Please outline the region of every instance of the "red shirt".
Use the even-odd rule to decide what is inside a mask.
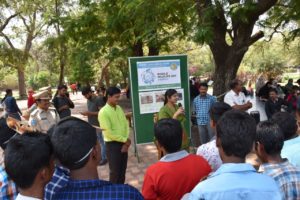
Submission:
[[[73,90],[76,90],[77,88],[76,84],[72,84],[71,86],[70,84],[70,88]]]
[[[28,109],[35,103],[35,99],[33,97],[33,93],[30,93],[28,97],[28,99],[27,103]]]
[[[291,103],[292,106],[295,111],[297,108],[297,96],[294,94],[289,94],[287,98],[287,102]]]
[[[183,158],[175,161],[167,162],[160,161],[154,164],[148,168],[145,174],[142,192],[145,200],[159,199],[164,200],[177,200],[181,199],[184,194],[191,192],[194,187],[205,177],[211,172],[211,168],[208,163],[205,159],[199,156],[191,154]]]

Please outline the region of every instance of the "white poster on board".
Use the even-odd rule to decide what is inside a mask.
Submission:
[[[166,90],[157,90],[159,91],[140,92],[139,94],[139,98],[140,114],[155,113],[159,112],[159,111],[164,105],[164,97]],[[182,89],[176,89],[176,90],[178,94],[178,99],[177,103],[181,103],[184,107],[184,90]]]
[[[139,91],[144,91],[164,89],[175,88],[181,88],[180,60],[179,59],[177,60],[169,60],[153,61],[137,62],[138,83],[138,87]]]

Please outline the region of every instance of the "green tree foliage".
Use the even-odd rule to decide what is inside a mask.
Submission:
[[[214,63],[211,51],[210,50],[208,45],[203,45],[199,46],[199,45],[192,41],[186,40],[178,40],[178,39],[171,42],[170,42],[168,50],[164,51],[161,52],[162,55],[173,54],[173,55],[180,54],[187,54],[188,56],[188,66],[190,70],[190,75],[195,76],[207,76],[205,77],[211,76],[213,71],[214,71]]]
[[[22,59],[23,54],[21,50],[17,49],[12,49],[9,47],[4,43],[0,44],[0,68],[15,68],[17,64],[18,65],[23,63],[21,57]]]
[[[73,51],[71,57],[74,58],[70,61],[71,69],[71,82],[79,81],[85,84],[89,84],[93,82],[94,72],[89,60],[89,52],[87,52],[84,50],[79,49]]]
[[[243,59],[245,54],[248,50],[248,48],[260,39],[264,37],[264,33],[261,29],[253,33],[254,27],[256,23],[264,19],[260,17],[269,11],[276,8],[277,0],[263,0],[255,1],[257,0],[241,1],[237,0],[219,1],[208,0],[206,1],[196,0],[196,8],[198,16],[198,23],[195,23],[196,32],[195,37],[195,41],[201,44],[208,44],[212,52],[215,62],[214,85],[214,94],[219,95],[228,90],[230,81],[235,78],[241,62]],[[268,15],[265,16],[268,20]]]
[[[165,54],[188,54],[190,67],[196,67],[195,75],[205,75],[209,76],[211,71],[215,69],[214,78],[214,93],[218,95],[226,91],[229,81],[235,77],[241,63],[246,55],[245,60],[242,64],[243,69],[253,70],[257,73],[279,69],[291,62],[280,55],[281,45],[273,43],[267,44],[261,39],[271,40],[278,33],[289,36],[296,41],[299,33],[299,0],[251,0],[247,1],[233,0],[129,0],[26,0],[0,0],[0,8],[8,10],[10,12],[0,12],[0,40],[6,44],[0,47],[0,67],[15,68],[18,72],[20,86],[25,87],[25,78],[28,83],[43,82],[48,75],[61,84],[65,75],[72,82],[78,81],[84,84],[93,84],[97,81],[100,86],[104,81],[107,85],[127,81],[128,73],[127,57],[132,56],[137,56]],[[294,42],[287,54],[293,54],[293,64],[299,63],[299,47]],[[38,75],[21,76],[25,72],[34,72]],[[252,44],[254,49],[261,50],[259,54],[252,53]],[[15,45],[16,38],[21,38],[20,45]],[[277,49],[273,51],[268,50],[272,47]],[[288,44],[293,40],[286,40]],[[249,48],[251,53],[246,54]]]
[[[276,5],[268,14],[269,16],[266,20],[261,22],[260,25],[265,28],[267,28],[271,30],[271,34],[270,39],[271,39],[274,33],[279,33],[283,36],[284,36],[287,41],[294,40],[295,38],[300,36],[300,11],[299,13],[300,7],[300,1],[298,0],[280,0]]]
[[[63,24],[64,19],[72,13],[72,11],[77,11],[76,6],[78,5],[78,1],[70,0],[47,0],[48,6],[44,14],[44,18],[48,25],[55,30],[55,34],[50,37],[48,37],[45,43],[47,45],[49,52],[53,55],[55,60],[58,64],[59,68],[59,77],[58,84],[60,85],[64,83],[64,77],[67,65],[68,65],[68,40],[64,33]]]
[[[48,71],[40,71],[40,72],[33,74],[29,76],[28,85],[34,89],[36,89],[50,85],[55,86],[56,86],[57,80],[58,79],[57,75],[50,74],[50,72]]]
[[[283,44],[273,43],[269,43],[259,42],[253,46],[253,50],[249,51],[249,55],[246,56],[244,62],[245,64],[248,60],[248,69],[252,70],[253,74],[264,74],[268,79],[276,77],[284,73],[284,65],[286,64],[284,56],[283,57],[285,50],[279,46]]]
[[[101,12],[97,6],[90,6],[73,15],[65,16],[67,17],[62,18],[62,25],[64,30],[63,37],[65,37],[68,45],[68,51],[69,55],[68,57],[72,81],[78,81],[87,84],[94,83],[94,75],[95,73],[93,65],[94,61],[98,59],[102,55],[107,53],[107,49],[105,44],[107,44],[107,40],[104,33],[103,18]]]
[[[299,65],[299,43],[300,39],[299,38],[292,42],[287,45],[284,40],[280,37],[276,35],[271,42],[260,41],[255,44],[250,48],[248,53],[246,54],[245,58],[241,64],[241,70],[245,72],[248,71],[255,75],[263,74],[266,78],[275,78],[279,77],[283,78],[283,73],[288,71],[289,68]]]
[[[19,93],[21,98],[26,98],[25,70],[29,60],[30,56],[30,52],[32,45],[33,40],[40,35],[43,28],[45,24],[42,19],[43,6],[43,1],[39,0],[24,1],[12,0],[8,1],[3,1],[4,3],[0,4],[0,9],[4,9],[4,13],[9,13],[11,12],[16,14],[10,16],[4,20],[4,23],[1,23],[0,35],[7,44],[11,48],[12,52],[22,52],[21,56],[17,55],[14,57],[18,57],[19,62],[13,64],[17,70],[18,74],[18,79]],[[7,21],[14,15],[16,16],[17,20],[14,25],[10,26],[10,33],[5,32],[5,29],[7,29]],[[18,48],[14,43],[13,39],[18,38],[22,43],[23,48]],[[3,18],[3,14],[1,17],[0,18]]]
[[[31,59],[30,59],[27,67],[25,72],[27,75],[27,85],[32,88],[37,89],[41,87],[44,87],[48,85],[53,85],[51,86],[55,87],[57,86],[59,71],[59,62],[57,58],[55,57],[56,55],[51,51],[49,51],[48,46],[45,45],[45,43],[40,44],[42,45],[36,46],[38,45],[32,47],[31,54]]]
[[[184,37],[191,28],[189,23],[187,23],[191,16],[189,8],[193,6],[193,1],[189,0],[183,1],[170,0],[166,1],[150,0],[134,0],[130,1],[124,0],[109,0],[105,1],[102,1],[101,6],[103,7],[103,11],[106,15],[107,20],[106,25],[107,30],[112,41],[118,41],[119,45],[127,47],[130,55],[136,56],[140,56],[144,55],[143,45],[148,47],[148,55],[158,55],[161,49],[167,49],[169,42],[175,39]]]

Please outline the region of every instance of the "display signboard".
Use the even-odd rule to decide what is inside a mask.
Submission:
[[[190,110],[189,79],[187,60],[187,55],[171,55],[169,56],[134,57],[130,58],[129,59],[131,90],[131,98],[133,109],[133,120],[134,124],[135,140],[137,144],[152,142],[154,137],[153,126],[154,128],[154,114],[158,113],[160,109],[164,104],[164,95],[166,90],[171,88],[177,91],[179,98],[178,103],[182,104],[185,110],[186,118],[190,119]],[[188,130],[188,134],[190,135],[190,120],[185,121],[185,130]]]

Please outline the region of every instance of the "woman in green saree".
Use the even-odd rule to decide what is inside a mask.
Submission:
[[[185,112],[182,106],[179,106],[177,105],[178,97],[177,91],[174,89],[168,89],[165,94],[164,106],[161,108],[158,114],[158,119],[170,118],[177,119],[181,124],[183,131],[182,147],[180,148],[184,149],[189,150],[189,144],[187,135],[187,131],[185,129],[185,125],[184,125],[186,120],[185,116]]]

